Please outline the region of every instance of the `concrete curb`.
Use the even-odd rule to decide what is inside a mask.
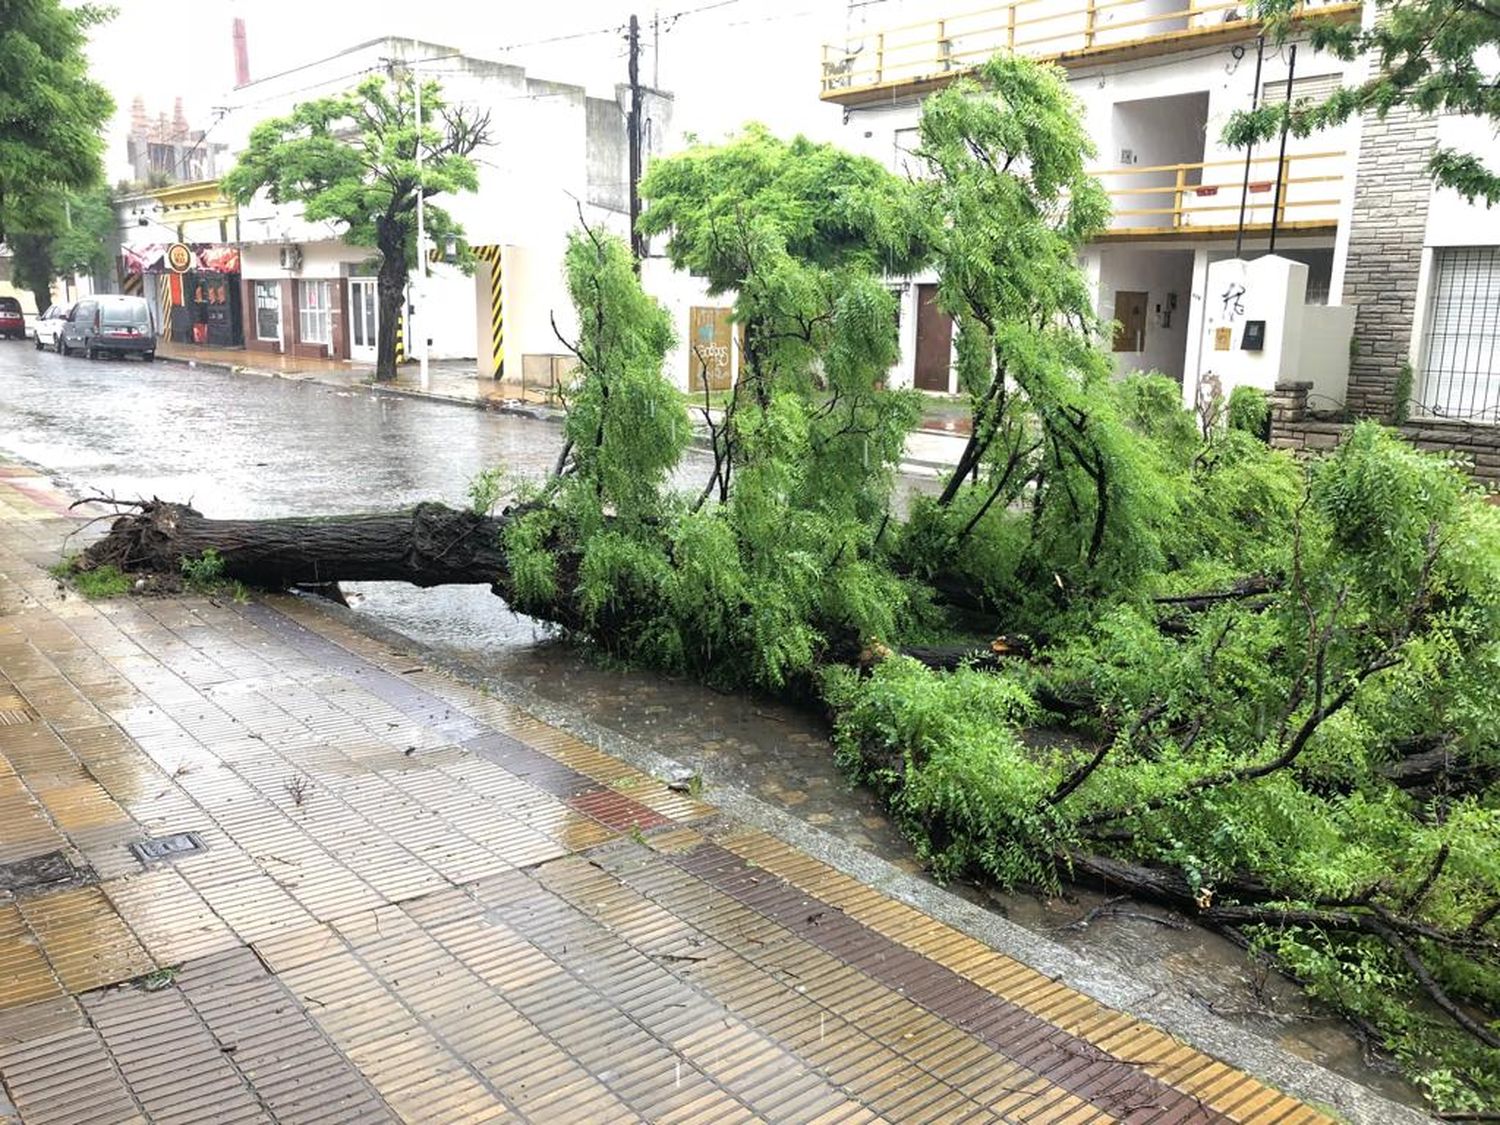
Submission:
[[[561,426],[566,415],[561,410],[518,403],[496,402],[361,381],[357,383],[321,378],[316,372],[302,373],[285,373],[215,360],[198,360],[194,358],[157,353],[157,361],[192,368],[204,368],[234,375],[245,375],[345,389],[361,389],[387,396],[436,402],[505,415],[525,418]],[[942,472],[952,468],[953,463],[914,458],[904,460],[901,467],[903,472],[914,470],[920,475]],[[948,430],[919,428],[913,432],[943,437],[963,438]],[[708,445],[695,439],[695,443],[706,450]]]
[[[1399,1104],[1353,1081],[1297,1056],[1266,1039],[1236,1027],[1180,995],[1174,995],[1101,961],[1085,959],[1082,955],[837,838],[740,789],[705,779],[703,798],[731,819],[762,829],[835,868],[1104,1003],[1153,1024],[1186,1043],[1304,1101],[1329,1109],[1344,1120],[1372,1125],[1420,1125],[1434,1120],[1421,1110]],[[467,664],[350,609],[320,599],[299,597],[353,629],[412,655],[454,679],[483,690],[665,781],[684,765],[508,681],[492,679]]]

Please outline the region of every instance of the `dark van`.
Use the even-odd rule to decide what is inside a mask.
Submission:
[[[64,323],[59,339],[59,347],[64,355],[82,352],[94,360],[101,353],[111,353],[120,356],[130,353],[137,354],[145,361],[153,361],[156,339],[148,305],[143,297],[114,295],[97,295],[80,299]]]
[[[25,322],[22,306],[15,297],[0,297],[0,336],[6,336],[19,339],[25,337]]]

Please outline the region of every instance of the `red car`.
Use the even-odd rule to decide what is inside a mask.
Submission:
[[[0,297],[0,337],[9,337],[17,339],[24,339],[26,334],[24,315],[19,301],[13,297]]]

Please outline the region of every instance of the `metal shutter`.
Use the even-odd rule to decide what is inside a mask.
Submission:
[[[1331,74],[1296,77],[1294,84],[1294,103],[1309,99],[1317,102],[1323,101],[1342,85],[1342,75],[1338,73]],[[1283,79],[1264,83],[1262,89],[1262,104],[1273,104],[1285,101],[1287,94],[1287,81]]]

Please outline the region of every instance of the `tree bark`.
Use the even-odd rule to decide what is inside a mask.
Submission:
[[[382,257],[377,277],[378,321],[375,378],[379,381],[393,381],[396,377],[396,335],[405,300],[407,271],[403,238],[398,233],[387,238],[383,232],[378,241]],[[394,220],[385,219],[380,222],[394,224]],[[409,347],[415,342],[408,341]]]
[[[503,596],[508,590],[508,569],[501,538],[508,516],[486,517],[428,502],[405,511],[325,517],[252,520],[207,519],[192,508],[154,500],[115,520],[108,535],[84,551],[83,568],[112,565],[125,572],[180,573],[182,559],[196,559],[212,549],[223,561],[223,577],[266,588],[344,581],[402,581],[423,587],[447,584],[487,584]]]

